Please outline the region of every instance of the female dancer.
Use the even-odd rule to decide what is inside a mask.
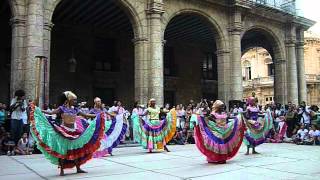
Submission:
[[[166,144],[170,141],[175,134],[176,128],[176,111],[173,109],[169,111],[164,119],[160,119],[159,114],[160,116],[160,108],[156,107],[156,103],[155,99],[150,99],[148,107],[142,115],[138,116],[133,114],[133,118],[139,118],[139,120],[135,120],[132,122],[138,122],[138,125],[134,125],[134,127],[137,127],[137,137],[135,138],[138,142],[144,149],[148,149],[150,153],[154,150],[163,149],[169,152],[168,147],[167,149]]]
[[[138,143],[139,141],[139,139],[137,139],[139,135],[138,133],[139,121],[139,116],[142,116],[144,113],[144,107],[141,105],[139,105],[139,102],[135,102],[134,105],[134,109],[132,111],[131,116],[132,124],[133,128],[132,126],[133,134],[133,141]]]
[[[105,129],[105,133],[103,138],[101,141],[101,145],[99,149],[94,153],[94,157],[97,158],[105,156],[109,154],[112,155],[112,150],[119,145],[121,140],[123,139],[125,134],[127,130],[127,124],[125,124],[123,120],[124,118],[123,113],[121,114],[116,114],[116,112],[113,112],[113,114],[108,113],[108,112],[104,112],[105,113],[106,113],[107,119]],[[101,99],[97,97],[94,100],[94,108],[89,112],[92,114],[99,114],[103,111],[102,106]]]
[[[73,168],[75,165],[77,169],[77,173],[87,173],[81,169],[80,166],[92,158],[93,154],[100,146],[100,141],[104,135],[105,119],[104,114],[94,115],[81,113],[78,108],[74,107],[77,98],[75,94],[69,91],[65,91],[61,96],[61,104],[58,109],[51,112],[42,111],[45,113],[52,114],[57,114],[59,119],[61,119],[61,124],[60,124],[47,120],[45,116],[40,109],[31,104],[30,120],[31,122],[31,133],[37,144],[38,149],[44,154],[46,158],[54,164],[59,165],[60,169],[60,175],[64,177],[64,168]],[[78,115],[88,118],[96,118],[93,120],[87,120],[79,118]]]
[[[198,116],[198,120],[195,129],[195,138],[196,144],[201,153],[202,153],[206,156],[209,163],[213,163],[224,164],[228,160],[235,156],[241,146],[243,139],[244,129],[240,113],[239,115],[228,120],[227,114],[225,111],[225,106],[223,102],[219,100],[216,100],[212,107],[212,112],[206,117],[202,116]]]
[[[255,151],[255,147],[265,142],[266,136],[272,128],[273,125],[271,113],[269,109],[266,110],[266,113],[262,114],[256,104],[256,99],[253,97],[249,97],[247,100],[247,106],[244,118],[246,127],[247,129],[244,136],[244,143],[247,147],[247,151],[245,155],[249,155],[249,149],[252,148],[252,154],[257,154],[259,153]]]

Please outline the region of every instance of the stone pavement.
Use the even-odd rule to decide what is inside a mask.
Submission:
[[[251,179],[258,180],[263,179],[270,180],[287,179],[320,180],[320,146],[301,146],[290,144],[263,144],[256,149],[262,154],[246,156],[244,155],[245,149],[243,145],[237,156],[226,164],[222,165],[208,164],[205,159],[200,153],[194,145],[176,146],[168,146],[172,152],[168,153],[154,153],[150,154],[138,147],[120,148],[114,150],[114,156],[101,159],[93,159],[82,168],[90,173],[84,174],[74,174],[75,170],[66,170],[66,177],[58,177],[58,170],[56,166],[52,165],[40,155],[24,156],[0,156],[0,180],[26,180],[49,179],[82,179],[105,180],[172,180],[186,179],[188,180],[239,179]]]

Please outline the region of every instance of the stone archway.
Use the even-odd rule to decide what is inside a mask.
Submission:
[[[12,48],[12,29],[10,24],[10,20],[13,15],[13,11],[12,13],[13,7],[9,1],[5,0],[0,2],[0,28],[1,26],[0,33],[0,40],[1,38],[0,45],[0,76],[2,77],[0,83],[0,102],[3,103],[9,103],[10,101],[10,83],[11,72],[12,52],[11,54]]]
[[[286,72],[285,53],[279,39],[272,31],[265,27],[249,27],[242,35],[241,46],[242,56],[249,49],[256,47],[261,47],[267,50],[271,57],[274,64],[274,74],[272,78],[270,75],[270,78],[274,79],[274,102],[286,103]]]
[[[225,90],[221,82],[224,82],[223,67],[221,62],[223,61],[221,54],[226,48],[225,39],[221,30],[217,23],[209,16],[205,13],[197,10],[185,9],[174,13],[166,19],[164,32],[163,36],[165,41],[164,48],[164,79],[165,103],[185,103],[191,98],[197,101],[203,98],[213,100],[218,99],[226,100],[224,96]]]
[[[95,96],[100,96],[109,105],[116,99],[122,100],[126,104],[131,104],[134,100],[134,61],[135,57],[133,39],[138,36],[141,31],[139,24],[133,17],[127,15],[133,11],[127,9],[118,1],[89,0],[80,5],[78,0],[72,2],[64,0],[56,4],[56,8],[52,14],[52,21],[54,25],[51,34],[50,77],[50,96],[51,102],[55,102],[55,96],[65,90],[70,89],[76,92],[82,100],[91,102]],[[63,79],[63,84],[60,79]]]

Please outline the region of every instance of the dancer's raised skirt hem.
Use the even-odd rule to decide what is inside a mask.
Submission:
[[[200,152],[207,157],[207,161],[211,163],[214,162],[218,163],[223,162],[232,158],[236,155],[238,151],[241,146],[243,139],[244,129],[243,124],[241,120],[241,116],[240,115],[231,120],[225,126],[221,126],[212,121],[206,121],[204,117],[198,116],[198,123],[195,127],[195,137],[196,145]]]
[[[145,149],[151,150],[164,149],[164,145],[170,141],[174,136],[176,131],[176,112],[173,108],[167,115],[165,119],[161,120],[150,120],[145,117],[141,118],[137,115],[133,115],[132,118],[136,118],[137,119],[133,121],[134,122],[139,124],[134,124],[135,138],[134,138],[136,142],[137,142]],[[140,119],[138,120],[137,120],[138,117]]]
[[[63,160],[64,168],[71,168],[75,166],[75,160],[80,165],[84,164],[93,157],[93,153],[100,147],[100,141],[104,135],[105,123],[105,117],[103,113],[102,113],[95,118],[95,120],[86,120],[78,118],[76,120],[74,128],[72,130],[48,120],[38,107],[37,109],[34,105],[31,105],[30,119],[30,123],[31,133],[36,142],[38,148],[50,162],[54,164],[59,165],[59,159]]]

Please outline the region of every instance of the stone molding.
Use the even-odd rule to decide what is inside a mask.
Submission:
[[[155,2],[155,0],[151,1],[153,2],[148,3],[148,7],[146,11],[148,15],[149,14],[157,14],[161,15],[165,12],[164,7],[164,3],[160,2]]]
[[[54,25],[52,22],[45,22],[43,26],[45,30],[51,31]]]
[[[12,27],[19,26],[25,26],[26,24],[26,19],[22,18],[14,18],[16,17],[10,19],[10,24]]]
[[[137,44],[144,43],[149,41],[149,39],[145,37],[140,37],[132,39],[132,42],[136,45]]]

